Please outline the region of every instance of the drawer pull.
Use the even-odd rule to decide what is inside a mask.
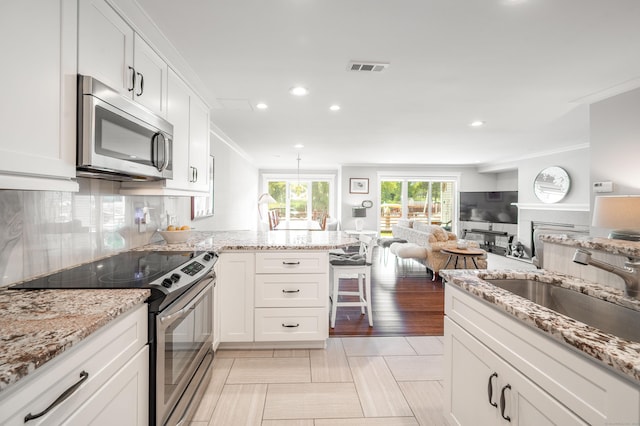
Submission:
[[[292,290],[287,290],[283,289],[282,292],[285,293],[299,293],[300,291],[300,289]]]
[[[495,402],[493,402],[493,377],[497,378],[498,374],[494,372],[489,378],[488,385],[488,397],[490,405],[494,407],[496,407],[499,405]]]
[[[283,261],[282,264],[285,265],[299,265],[300,263],[300,261],[293,262],[289,262]]]
[[[282,326],[282,327],[289,328],[295,328],[299,327],[299,324],[291,325],[293,324],[287,325],[283,323]]]
[[[30,413],[25,416],[24,421],[25,423],[31,420],[36,419],[46,414],[73,394],[88,377],[90,375],[85,371],[80,372],[80,380],[66,390],[52,403],[45,409],[41,412],[36,414],[32,414]]]
[[[501,414],[502,418],[510,422],[511,420],[510,416],[505,416],[505,410],[506,406],[505,401],[505,392],[507,389],[511,390],[511,386],[508,384],[502,388],[500,400],[501,410]]]

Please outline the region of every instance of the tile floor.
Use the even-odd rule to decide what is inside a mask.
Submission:
[[[330,338],[326,349],[296,350],[254,350],[250,351],[220,350],[215,354],[212,378],[190,426],[231,426],[240,425],[273,426],[325,426],[336,425],[365,426],[446,425],[442,415],[443,395],[443,338],[439,336],[413,336],[409,337],[358,337]]]

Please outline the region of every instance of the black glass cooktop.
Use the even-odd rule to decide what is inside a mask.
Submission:
[[[133,251],[119,254],[45,276],[21,283],[11,287],[13,289],[91,289],[148,288],[149,284],[158,278],[185,263],[197,255],[194,251],[183,252]]]

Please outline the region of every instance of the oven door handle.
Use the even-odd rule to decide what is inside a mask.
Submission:
[[[189,312],[191,310],[195,309],[195,306],[187,306],[174,313],[164,317],[161,317],[160,320],[161,324],[165,325],[165,322],[172,321],[185,317]]]
[[[188,315],[191,310],[195,309],[196,305],[206,296],[206,290],[203,290],[188,304],[179,310],[175,312],[168,315],[159,317],[160,323],[163,327],[166,323],[171,323],[175,321]]]

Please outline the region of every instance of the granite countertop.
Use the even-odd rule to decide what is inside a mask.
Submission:
[[[553,339],[573,347],[589,356],[640,383],[640,342],[634,342],[606,333],[539,305],[489,283],[483,279],[529,279],[550,283],[573,290],[636,310],[640,311],[640,301],[624,297],[622,290],[602,286],[570,276],[541,270],[533,271],[497,270],[493,271],[477,270],[442,270],[441,274],[446,280],[447,284],[453,284],[465,290],[529,325],[542,331]]]
[[[330,250],[358,244],[358,240],[339,231],[282,231],[215,231],[207,232],[195,231],[191,239],[187,243],[169,244],[161,240],[139,248],[135,250],[165,250],[186,251],[194,249],[221,251],[250,250]]]
[[[539,236],[542,241],[552,243],[574,247],[578,247],[587,249],[603,251],[613,254],[622,255],[634,258],[640,258],[640,242],[629,241],[605,238],[584,236],[580,236],[561,234],[543,234]]]
[[[150,291],[142,289],[122,290],[14,290],[0,289],[0,361],[0,393],[55,357],[69,349],[120,315],[141,304],[150,296]]]

